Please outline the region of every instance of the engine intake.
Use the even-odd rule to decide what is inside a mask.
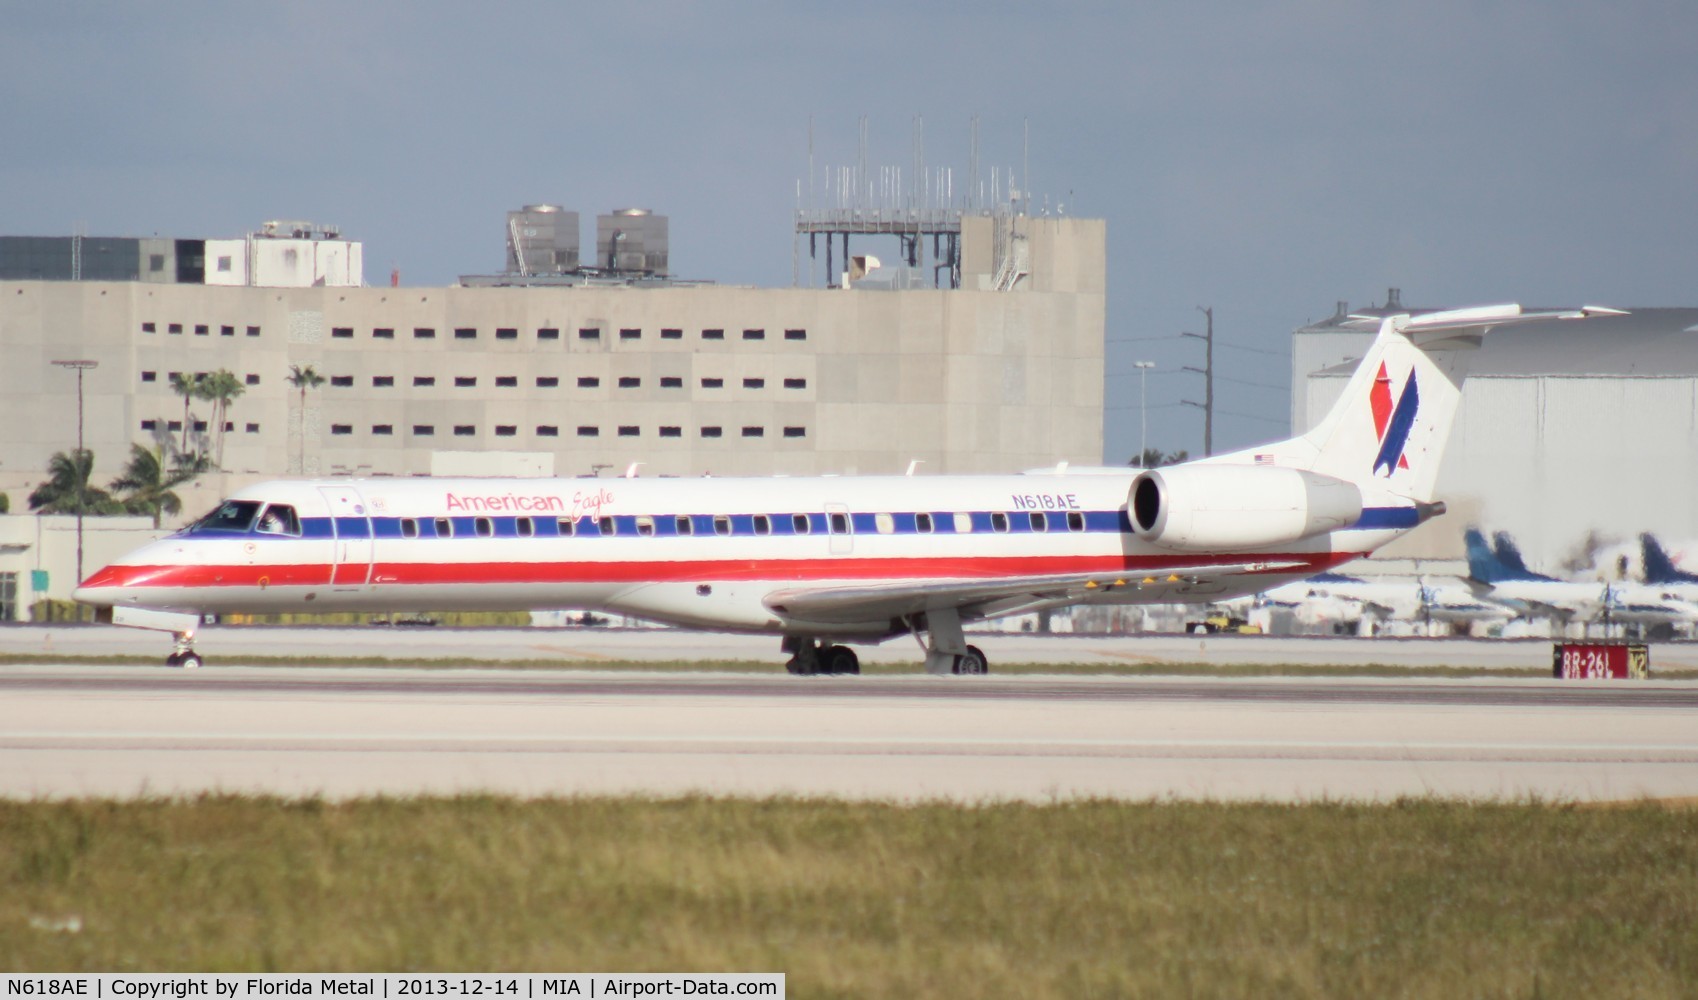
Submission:
[[[1233,465],[1188,465],[1144,472],[1134,480],[1129,498],[1132,527],[1140,539],[1165,548],[1182,551],[1264,547],[1300,540],[1354,524],[1359,519],[1363,504],[1360,490],[1354,484],[1321,474],[1287,468]]]

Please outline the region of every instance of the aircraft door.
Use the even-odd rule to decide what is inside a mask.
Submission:
[[[829,535],[829,552],[834,555],[845,555],[853,552],[853,530],[852,518],[848,507],[840,503],[827,503],[825,507],[827,531]]]
[[[373,557],[373,534],[371,520],[362,497],[356,489],[349,487],[319,487],[329,505],[334,533],[332,559],[331,587],[343,591],[364,589],[369,579]]]

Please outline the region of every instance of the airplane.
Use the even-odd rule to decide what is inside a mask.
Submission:
[[[1193,603],[1253,593],[1361,558],[1445,510],[1433,490],[1459,396],[1467,353],[1492,327],[1525,321],[1621,314],[1601,307],[1533,314],[1514,304],[1352,320],[1378,332],[1338,401],[1312,430],[1284,441],[1158,469],[1056,469],[1014,475],[667,479],[340,479],[267,482],[239,490],[202,519],[93,573],[73,593],[113,624],[170,632],[177,640],[166,664],[191,668],[204,662],[192,643],[204,615],[230,613],[580,608],[698,629],[768,634],[778,639],[792,674],[856,673],[860,664],[849,643],[878,643],[907,633],[920,642],[928,674],[979,674],[989,669],[984,651],[965,642],[963,623],[1073,604]]]
[[[1516,611],[1492,600],[1482,599],[1460,582],[1434,581],[1426,577],[1400,577],[1371,580],[1337,573],[1323,573],[1304,581],[1275,588],[1261,595],[1266,602],[1292,609],[1298,621],[1307,625],[1368,620],[1380,624],[1393,620],[1471,626],[1477,623],[1501,623],[1516,616]]]
[[[1604,581],[1595,583],[1561,580],[1531,571],[1509,533],[1495,532],[1493,546],[1489,549],[1481,532],[1472,528],[1465,532],[1471,579],[1487,588],[1485,596],[1521,610],[1525,614],[1538,614],[1558,620],[1566,626],[1569,622],[1646,625],[1690,623],[1698,618],[1698,607],[1661,593],[1658,589]]]
[[[1643,533],[1640,537],[1642,550],[1644,585],[1659,591],[1664,597],[1698,604],[1698,575],[1679,569],[1663,547],[1651,533]]]

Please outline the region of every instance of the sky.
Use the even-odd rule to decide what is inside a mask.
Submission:
[[[1178,369],[1202,365],[1200,306],[1214,309],[1218,452],[1287,434],[1290,331],[1331,314],[1337,301],[1376,305],[1396,286],[1405,304],[1695,305],[1698,240],[1698,5],[1678,2],[1146,3],[653,2],[640,4],[344,2],[126,4],[0,0],[0,234],[235,237],[277,217],[331,224],[365,245],[367,280],[433,286],[503,267],[505,212],[533,202],[555,202],[580,211],[591,241],[596,213],[637,205],[669,216],[673,273],[725,283],[789,286],[798,185],[807,190],[811,122],[815,168],[856,163],[864,115],[870,164],[911,167],[916,119],[923,124],[925,163],[967,181],[970,121],[978,118],[981,173],[1024,171],[1034,205],[1108,221],[1105,462],[1123,463],[1140,448],[1138,360],[1148,360],[1149,446],[1201,453],[1201,377]]]

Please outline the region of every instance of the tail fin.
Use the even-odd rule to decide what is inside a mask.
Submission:
[[[1507,569],[1488,545],[1481,531],[1476,528],[1470,528],[1465,531],[1464,538],[1468,562],[1470,578],[1483,583],[1497,583],[1511,578]]]
[[[1550,580],[1555,578],[1532,572],[1527,566],[1517,544],[1508,532],[1500,531],[1493,535],[1493,548],[1500,563],[1511,575],[1511,579],[1532,580]]]
[[[1680,570],[1652,534],[1644,533],[1641,537],[1645,582],[1652,584],[1698,583],[1698,575]]]
[[[1476,347],[1492,327],[1535,320],[1584,318],[1591,315],[1619,315],[1619,311],[1593,307],[1561,312],[1526,313],[1515,304],[1442,311],[1415,316],[1353,317],[1348,325],[1377,324],[1378,333],[1333,407],[1312,430],[1288,441],[1216,457],[1210,462],[1290,465],[1363,485],[1376,484],[1389,492],[1423,503],[1431,502],[1465,375],[1467,348]]]

